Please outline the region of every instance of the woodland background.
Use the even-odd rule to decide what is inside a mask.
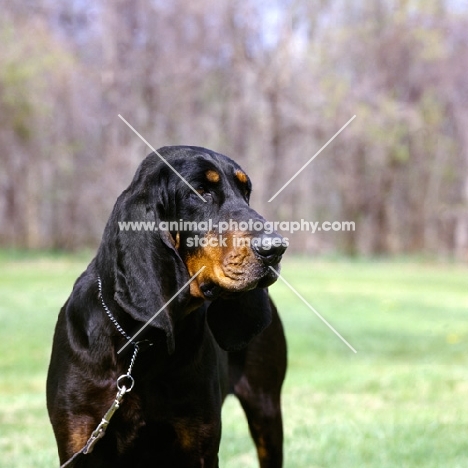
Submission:
[[[468,2],[452,0],[246,0],[242,1],[82,0],[0,1],[0,246],[33,249],[77,249],[96,246],[116,197],[128,185],[140,160],[150,151],[116,115],[124,116],[155,148],[175,144],[201,145],[231,156],[243,166],[254,182],[253,206],[269,220],[356,221],[356,232],[295,233],[290,248],[303,252],[339,252],[347,254],[426,254],[468,260]],[[271,204],[266,201],[355,114],[357,118]]]

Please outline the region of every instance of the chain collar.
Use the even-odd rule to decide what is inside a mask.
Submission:
[[[135,345],[130,336],[124,331],[111,312],[104,300],[102,292],[102,284],[100,276],[98,276],[97,279],[99,294],[99,298],[101,302],[103,308],[109,318],[117,329],[127,340],[131,342]]]

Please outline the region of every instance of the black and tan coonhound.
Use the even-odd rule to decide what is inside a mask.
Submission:
[[[249,206],[251,182],[240,166],[225,156],[200,147],[179,146],[162,148],[158,151],[165,161],[153,152],[141,163],[130,185],[118,198],[106,227],[96,256],[74,285],[72,293],[60,312],[56,327],[47,383],[47,406],[58,446],[60,462],[64,464],[78,453],[66,466],[81,467],[126,467],[209,468],[218,466],[218,452],[221,434],[221,406],[227,394],[234,393],[244,409],[262,468],[281,467],[283,438],[280,393],[286,370],[286,346],[282,325],[266,288],[275,281],[285,243],[280,235],[266,230],[229,230],[218,240],[217,224],[222,221],[238,222],[252,220],[258,225],[265,220]],[[130,345],[119,353],[130,337],[161,310],[136,339],[140,347],[132,371],[135,387],[125,395],[102,437],[86,455],[81,451],[116,397],[116,380],[127,372],[134,347]],[[119,222],[149,222],[155,229],[123,229]],[[190,230],[177,229],[175,221],[191,221]],[[197,277],[186,288],[181,287],[201,269]]]

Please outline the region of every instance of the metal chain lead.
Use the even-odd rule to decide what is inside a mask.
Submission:
[[[131,374],[134,365],[136,360],[137,355],[139,351],[139,344],[142,342],[134,342],[131,337],[127,334],[125,332],[115,318],[108,307],[103,298],[102,289],[102,284],[100,276],[97,276],[98,288],[99,292],[99,296],[102,306],[106,313],[109,318],[117,329],[134,347],[134,349],[130,363],[126,374],[121,375],[117,380],[117,388],[124,393],[131,391],[134,385],[134,380]],[[127,388],[124,383],[127,379]]]
[[[127,371],[127,375],[130,376],[134,365],[135,363],[136,358],[139,351],[139,347],[138,343],[134,343],[134,350],[129,367]]]
[[[119,324],[107,306],[103,298],[102,289],[102,284],[100,276],[97,276],[98,287],[99,293],[99,297],[102,305],[106,313],[119,332],[129,341],[132,341],[131,337],[125,333],[125,332]]]

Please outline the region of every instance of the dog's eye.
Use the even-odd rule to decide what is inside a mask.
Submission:
[[[202,186],[200,186],[195,190],[206,200],[210,199],[211,201],[212,196],[211,192],[204,187]],[[194,195],[192,191],[192,195],[195,196],[195,193]]]

